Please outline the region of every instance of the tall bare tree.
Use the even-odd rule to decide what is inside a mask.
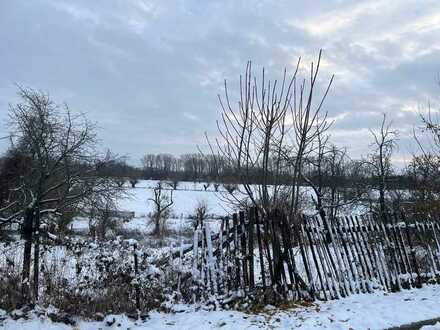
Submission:
[[[437,214],[440,210],[440,182],[439,178],[440,170],[440,120],[438,114],[429,107],[426,114],[420,114],[420,117],[422,125],[417,129],[413,129],[413,136],[418,148],[418,153],[413,154],[411,161],[408,167],[407,172],[413,180],[412,197],[414,205],[414,211],[433,214]]]
[[[317,146],[311,156],[306,159],[306,164],[312,165],[308,173],[303,174],[304,179],[313,190],[314,194],[312,199],[316,209],[325,223],[327,217],[336,218],[341,208],[357,203],[365,196],[365,189],[362,189],[362,176],[360,172],[361,168],[365,167],[363,162],[355,161],[350,160],[345,149],[341,149],[334,145],[328,143],[327,137],[323,138],[319,136],[317,140]]]
[[[157,182],[159,183],[153,189],[153,196],[147,200],[153,202],[154,210],[152,215],[152,219],[155,225],[153,233],[155,235],[162,235],[165,228],[166,222],[170,209],[174,203],[173,198],[173,190],[170,190],[170,194],[167,193],[163,187],[161,182]]]
[[[252,63],[248,62],[244,76],[240,76],[239,99],[235,108],[230,102],[228,86],[225,80],[224,89],[224,97],[219,96],[221,108],[221,119],[217,123],[220,136],[214,143],[208,142],[209,146],[216,145],[216,154],[227,161],[228,166],[239,179],[240,194],[231,195],[239,204],[244,202],[238,196],[245,194],[252,204],[258,207],[266,214],[281,206],[285,208],[291,220],[297,215],[300,194],[299,187],[303,166],[304,157],[311,152],[313,143],[320,132],[326,131],[329,126],[325,113],[322,113],[322,107],[334,77],[332,77],[319,98],[315,103],[315,92],[320,65],[322,52],[320,52],[317,63],[310,66],[310,79],[299,79],[300,58],[293,72],[289,77],[286,69],[280,81],[267,79],[264,68],[259,82],[252,74]],[[289,185],[283,184],[281,179],[286,174],[292,177]]]
[[[373,138],[373,143],[371,144],[372,152],[369,158],[369,164],[371,165],[373,177],[377,182],[377,188],[379,195],[378,199],[380,216],[384,218],[387,212],[386,201],[387,181],[392,172],[391,159],[392,153],[396,146],[397,134],[398,134],[396,130],[392,129],[392,122],[387,120],[385,112],[382,117],[381,123],[378,131],[370,130],[370,132]]]

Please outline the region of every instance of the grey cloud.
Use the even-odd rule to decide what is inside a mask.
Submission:
[[[272,78],[280,77],[284,66],[292,70],[298,56],[303,56],[305,62],[315,58],[320,47],[325,48],[321,87],[334,72],[336,79],[325,107],[331,117],[342,118],[335,123],[335,141],[348,146],[359,154],[367,152],[368,144],[364,138],[347,141],[346,136],[354,131],[363,131],[377,124],[378,113],[387,112],[396,124],[408,131],[418,117],[407,109],[435,99],[438,92],[435,81],[439,46],[437,41],[440,7],[437,1],[429,1],[423,6],[417,1],[324,1],[299,4],[292,1],[184,1],[111,0],[85,1],[37,0],[32,2],[12,1],[0,3],[0,40],[3,46],[0,50],[0,118],[4,122],[8,103],[16,100],[14,82],[49,91],[56,101],[65,101],[74,109],[87,112],[92,119],[99,122],[102,143],[119,153],[131,155],[135,161],[145,152],[170,152],[177,153],[194,151],[196,143],[203,143],[204,131],[215,134],[215,121],[218,117],[217,94],[222,92],[224,78],[230,83],[232,97],[247,60],[252,59],[257,77],[264,64]],[[6,148],[5,142],[0,142],[0,148]]]

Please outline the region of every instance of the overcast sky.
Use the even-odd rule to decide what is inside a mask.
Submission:
[[[426,108],[429,102],[437,108],[440,92],[437,82],[440,69],[440,0],[328,1],[241,1],[235,0],[209,1],[87,0],[77,1],[47,0],[0,0],[0,135],[6,132],[5,122],[8,104],[16,101],[16,83],[46,91],[58,102],[66,102],[74,110],[86,112],[100,127],[99,135],[105,145],[120,154],[128,154],[135,163],[142,154],[164,152],[177,154],[196,151],[195,145],[203,142],[204,131],[215,134],[215,121],[219,113],[217,94],[221,93],[224,79],[234,85],[249,59],[258,73],[264,64],[271,78],[279,78],[284,67],[292,71],[300,55],[306,64],[316,58],[320,47],[324,52],[321,76],[323,83],[335,73],[335,81],[324,108],[336,121],[331,133],[333,141],[348,148],[354,156],[366,153],[370,139],[368,129],[379,125],[382,112],[386,112],[400,131],[400,156],[411,152],[407,136],[417,123],[418,111]],[[5,150],[6,142],[0,142],[0,150]]]

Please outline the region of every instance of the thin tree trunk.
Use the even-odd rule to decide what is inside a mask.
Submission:
[[[33,286],[34,294],[34,298],[35,302],[38,302],[39,279],[39,263],[40,241],[40,217],[39,210],[37,207],[37,209],[34,216],[35,216],[35,233],[34,242],[35,240],[34,247],[34,270],[33,268],[34,273]]]
[[[30,273],[31,259],[33,222],[33,209],[26,209],[25,214],[23,226],[23,239],[25,240],[23,258],[22,283],[22,298],[24,303],[29,303],[29,297],[30,293],[29,291]]]

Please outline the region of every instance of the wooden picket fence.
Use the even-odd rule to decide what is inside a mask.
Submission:
[[[284,215],[276,212],[268,217],[261,217],[254,207],[245,212],[240,212],[222,221],[220,233],[213,235],[208,223],[195,231],[192,249],[192,280],[194,284],[195,296],[208,295],[226,295],[237,291],[245,294],[260,289],[272,289],[287,298],[296,299],[317,299],[324,300],[335,299],[362,292],[372,292],[376,290],[398,291],[404,288],[419,287],[428,282],[437,283],[440,279],[440,246],[439,242],[440,228],[438,220],[430,218],[406,220],[403,215],[387,216],[385,220],[380,220],[371,215],[357,216],[346,216],[324,221],[317,216],[311,217],[304,216],[301,224],[289,225]]]

